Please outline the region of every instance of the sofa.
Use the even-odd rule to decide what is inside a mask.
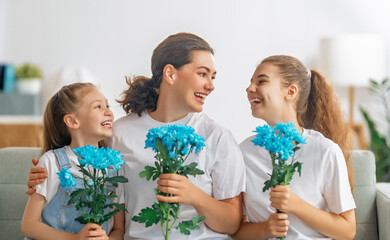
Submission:
[[[374,240],[378,239],[382,240],[386,239],[390,239],[390,183],[376,183],[375,172],[375,158],[371,151],[354,150],[352,154],[352,163],[354,168],[355,182],[354,196],[357,207],[356,211],[357,219],[357,230],[356,239]],[[27,174],[32,165],[31,159],[40,157],[40,148],[2,148],[0,152],[0,239],[9,240],[17,239],[19,240],[23,239],[20,224],[26,202],[29,197],[25,195]]]

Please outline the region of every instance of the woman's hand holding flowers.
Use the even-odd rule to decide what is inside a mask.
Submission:
[[[197,200],[203,192],[197,187],[189,181],[187,177],[177,174],[161,174],[157,182],[158,186],[157,189],[162,192],[169,194],[172,194],[172,196],[167,196],[157,195],[156,198],[161,201],[171,203],[179,203],[189,205],[194,205],[198,202]]]

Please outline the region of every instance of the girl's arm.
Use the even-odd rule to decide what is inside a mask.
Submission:
[[[22,225],[22,231],[25,236],[29,238],[46,240],[55,239],[76,239],[74,234],[61,231],[55,229],[41,222],[41,216],[43,208],[45,202],[45,198],[39,194],[35,193],[31,195],[27,203],[22,220],[21,227]]]
[[[245,222],[243,220],[239,229],[232,237],[233,239],[238,240],[252,240],[265,239],[285,236],[287,234],[289,223],[287,214],[279,213],[274,213],[269,216],[268,220],[264,222],[255,223]]]
[[[106,235],[104,231],[98,225],[90,223],[86,224],[79,233],[75,234],[62,231],[53,228],[41,222],[41,216],[43,208],[45,202],[45,198],[40,194],[34,193],[29,199],[26,206],[22,220],[22,232],[26,237],[35,239],[39,240],[64,239],[62,240],[87,239],[100,238]]]
[[[172,194],[172,197],[157,195],[156,198],[161,201],[170,203],[177,202],[188,205],[192,205],[196,210],[200,216],[206,216],[205,222],[211,229],[217,232],[230,234],[234,234],[237,230],[239,228],[242,214],[242,194],[235,197],[222,200],[217,200],[210,196],[194,185],[184,176],[176,174],[161,174],[157,183],[158,183],[158,190],[165,193]],[[229,213],[229,217],[226,217],[226,213]]]
[[[271,206],[284,212],[289,212],[298,217],[308,225],[317,231],[324,235],[334,239],[353,239],[356,233],[355,211],[353,209],[339,214],[331,213],[321,210],[315,207],[296,196],[289,187],[279,185],[272,189],[270,194]]]
[[[114,225],[109,237],[110,240],[123,240],[125,229],[125,215],[124,211],[121,211],[114,215]],[[122,205],[124,205],[123,203]]]

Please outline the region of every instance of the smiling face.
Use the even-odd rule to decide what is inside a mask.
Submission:
[[[108,101],[100,91],[96,87],[92,87],[88,89],[81,89],[78,94],[81,96],[80,106],[75,114],[75,118],[79,125],[80,136],[86,141],[91,142],[97,142],[112,136],[112,123],[114,118],[113,114],[109,108]]]
[[[247,93],[247,96],[251,106],[252,114],[254,117],[263,119],[269,124],[273,124],[277,122],[283,122],[284,118],[284,113],[287,112],[287,103],[285,97],[287,93],[287,89],[281,85],[281,78],[278,71],[278,67],[270,63],[261,63],[258,67],[254,73],[251,80],[250,86],[246,89]]]
[[[182,112],[201,112],[203,109],[203,105],[207,97],[214,89],[213,79],[216,77],[216,73],[213,56],[209,51],[204,51],[194,51],[192,54],[192,61],[188,64],[184,65],[180,68],[176,69],[175,82],[173,85],[175,93],[175,100],[178,104],[178,107],[182,109]]]

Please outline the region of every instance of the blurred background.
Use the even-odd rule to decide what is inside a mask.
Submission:
[[[372,35],[376,40],[364,44],[365,51],[361,52],[362,47],[356,45],[352,52],[352,59],[365,59],[364,63],[344,67],[340,61],[341,72],[352,72],[367,68],[365,64],[380,67],[372,71],[372,76],[363,76],[363,82],[354,86],[353,113],[354,123],[363,124],[364,138],[368,148],[370,143],[369,130],[359,109],[359,105],[375,116],[374,106],[378,105],[378,100],[374,100],[370,92],[369,77],[381,82],[390,73],[390,13],[390,2],[385,0],[346,0],[342,1],[298,0],[294,1],[236,0],[199,0],[195,1],[179,0],[147,0],[141,1],[119,0],[114,1],[92,0],[75,0],[61,1],[39,0],[0,0],[0,61],[3,66],[12,65],[16,67],[28,62],[37,65],[42,73],[42,86],[37,93],[27,93],[34,97],[21,101],[23,93],[17,89],[17,78],[13,89],[0,93],[0,123],[17,122],[40,124],[40,116],[48,98],[64,84],[68,84],[73,81],[91,81],[96,83],[107,97],[117,120],[125,113],[115,101],[126,88],[125,76],[140,75],[151,76],[150,61],[153,49],[169,35],[180,32],[191,32],[204,38],[215,50],[215,61],[218,74],[215,83],[216,90],[207,98],[204,111],[212,118],[232,131],[238,143],[252,134],[252,130],[263,122],[252,117],[245,90],[256,66],[264,58],[270,55],[283,54],[295,56],[309,67],[325,71],[323,62],[325,58],[322,52],[330,46],[323,43],[328,40],[332,41],[347,34]],[[354,84],[354,80],[344,84],[334,83],[342,106],[345,111],[346,118],[350,118],[350,86]],[[337,47],[330,59],[342,59]],[[352,38],[343,44],[347,46],[356,41]],[[28,109],[15,112],[22,105]],[[364,57],[366,53],[375,52],[372,56]],[[355,148],[365,148],[357,142]],[[386,135],[385,127],[380,130]]]

